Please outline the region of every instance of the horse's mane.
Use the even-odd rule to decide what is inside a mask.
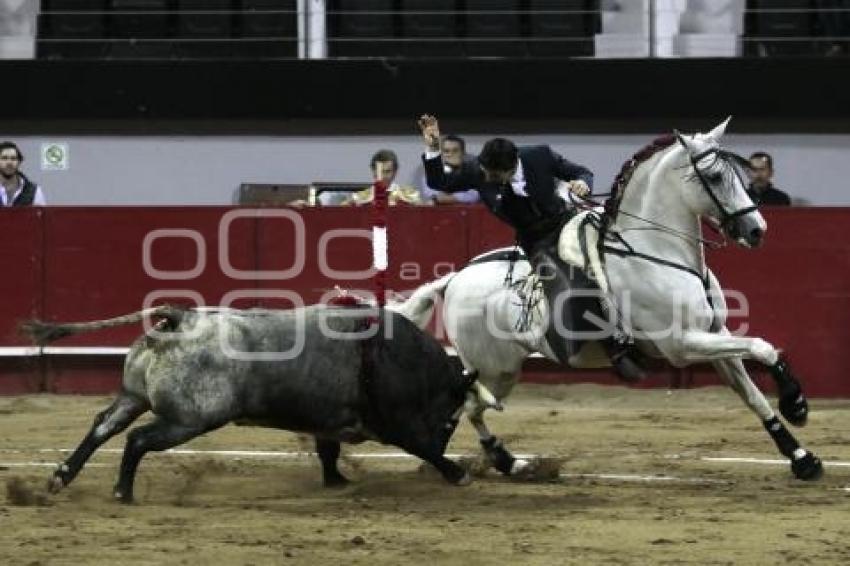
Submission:
[[[622,200],[624,190],[638,166],[648,160],[661,151],[667,149],[676,142],[676,137],[672,134],[665,134],[654,139],[648,144],[636,152],[631,158],[624,162],[612,185],[609,198],[605,204],[605,210],[611,218],[615,217],[621,200]]]

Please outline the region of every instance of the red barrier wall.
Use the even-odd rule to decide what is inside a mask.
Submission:
[[[38,315],[48,320],[90,320],[134,312],[148,300],[209,304],[287,306],[295,295],[309,305],[336,285],[370,290],[372,283],[349,272],[370,269],[369,211],[364,209],[244,209],[224,207],[52,207],[43,209],[2,210],[3,222],[15,239],[5,239],[0,246],[7,277],[0,279],[3,308],[0,312],[0,346],[24,345],[15,328],[20,319]],[[843,352],[850,321],[850,208],[798,209],[767,210],[768,234],[765,245],[756,251],[733,247],[709,253],[707,260],[725,287],[743,292],[750,305],[749,330],[784,349],[811,396],[850,396],[850,358]],[[480,207],[398,208],[390,210],[390,288],[401,291],[415,288],[485,250],[512,243],[512,232]],[[42,390],[61,392],[101,392],[117,385],[121,362],[117,357],[48,356],[46,360],[5,358],[0,365],[0,393]],[[127,346],[142,329],[127,327],[62,340],[61,346]],[[541,381],[586,379],[611,382],[606,372],[554,372],[537,362],[529,367],[529,374]],[[706,371],[686,375],[696,383],[718,382]],[[663,373],[648,385],[668,385],[673,374]]]

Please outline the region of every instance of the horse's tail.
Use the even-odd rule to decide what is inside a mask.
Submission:
[[[19,328],[21,332],[28,336],[35,344],[42,345],[64,337],[91,331],[136,323],[147,317],[160,317],[166,319],[172,328],[176,328],[182,319],[184,310],[173,306],[163,305],[142,310],[131,314],[108,319],[88,322],[62,323],[51,323],[33,319],[22,323]]]
[[[438,299],[442,300],[445,291],[449,283],[456,273],[452,272],[438,279],[425,284],[416,289],[408,299],[402,302],[388,305],[388,308],[404,316],[416,324],[419,328],[424,329],[431,320]]]

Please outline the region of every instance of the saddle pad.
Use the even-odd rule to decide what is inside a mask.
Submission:
[[[599,235],[597,229],[592,222],[583,222],[587,216],[599,214],[599,212],[590,210],[578,214],[568,222],[562,230],[558,242],[558,254],[562,260],[586,272],[587,276],[595,280],[604,293],[609,293],[609,286],[603,264],[598,252],[598,243]],[[586,257],[581,245],[580,232],[584,233]]]

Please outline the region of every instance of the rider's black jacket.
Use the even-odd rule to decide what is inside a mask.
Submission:
[[[593,185],[593,173],[584,166],[571,162],[555,152],[547,145],[519,147],[519,159],[521,163],[527,197],[516,194],[511,186],[485,182],[484,175],[475,159],[465,160],[461,167],[450,173],[445,173],[440,156],[429,159],[423,158],[428,185],[433,189],[448,192],[462,191],[471,188],[478,190],[482,200],[493,213],[516,230],[518,243],[530,256],[539,243],[552,238],[576,212],[556,192],[558,181],[584,180],[591,189]]]

